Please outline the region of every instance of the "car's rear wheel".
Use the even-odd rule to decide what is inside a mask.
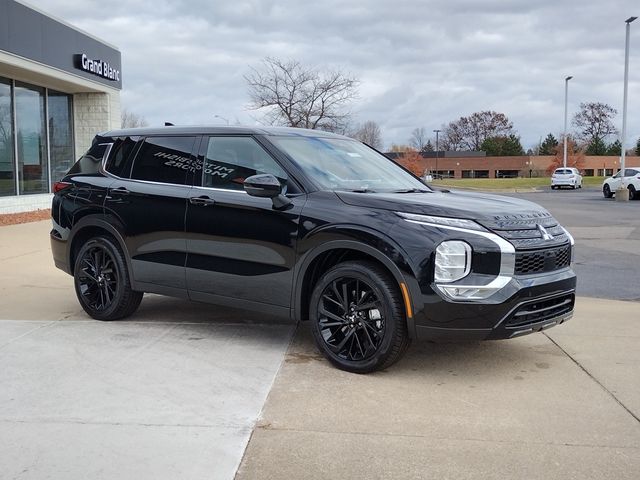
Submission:
[[[628,187],[629,193],[629,200],[633,200],[637,198],[638,195],[636,190],[634,186],[633,185],[629,185]]]
[[[132,291],[124,256],[114,239],[108,236],[99,236],[90,239],[81,247],[77,254],[74,269],[74,281],[76,293],[79,301],[84,310],[92,317],[99,320],[117,320],[130,315],[138,308],[143,296],[143,292]]]
[[[605,184],[603,187],[603,194],[605,198],[612,198],[613,194],[608,184]]]
[[[402,298],[397,283],[384,269],[371,262],[346,262],[330,268],[319,280],[313,290],[310,305],[310,318],[312,325],[312,331],[318,348],[329,361],[340,369],[356,373],[366,373],[386,368],[400,359],[410,344]]]

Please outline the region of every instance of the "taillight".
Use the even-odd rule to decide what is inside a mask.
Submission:
[[[64,182],[60,181],[59,182],[55,182],[53,185],[53,193],[57,193],[72,186],[72,184],[68,182]]]

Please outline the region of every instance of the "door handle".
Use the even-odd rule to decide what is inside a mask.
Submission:
[[[192,205],[203,206],[210,206],[215,204],[215,200],[205,195],[201,195],[203,196],[195,197],[191,197],[190,196],[189,201]]]
[[[110,190],[110,194],[113,195],[128,195],[130,194],[129,190],[124,187],[118,187],[118,188]]]

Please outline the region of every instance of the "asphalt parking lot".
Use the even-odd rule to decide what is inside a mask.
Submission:
[[[325,478],[606,479],[640,479],[640,333],[637,302],[614,299],[638,299],[640,201],[621,204],[602,199],[597,190],[516,194],[546,206],[576,237],[580,296],[574,320],[546,332],[508,341],[437,345],[428,343],[413,345],[405,359],[386,371],[362,377],[337,371],[319,356],[304,326],[298,328],[241,312],[150,295],[146,296],[138,313],[130,320],[105,324],[88,319],[77,304],[70,277],[53,268],[48,247],[48,221],[0,228],[0,478],[121,479],[168,478],[259,479]]]

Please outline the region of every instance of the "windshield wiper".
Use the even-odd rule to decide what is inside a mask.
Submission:
[[[348,190],[351,192],[358,193],[375,193],[375,191],[370,189],[366,187],[362,187],[364,188],[352,189]]]
[[[392,191],[391,193],[428,193],[429,191],[430,190],[415,188],[410,188],[406,189],[401,189]]]

